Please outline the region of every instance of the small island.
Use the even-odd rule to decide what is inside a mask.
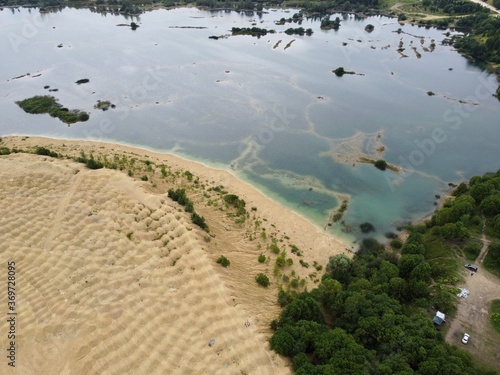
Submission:
[[[307,35],[309,36],[313,34],[313,30],[311,28],[305,29],[302,27],[298,27],[300,28],[289,28],[284,32],[288,35],[295,35],[293,34],[300,35]]]
[[[363,163],[372,164],[378,169],[382,171],[384,171],[388,169],[394,172],[398,173],[400,172],[399,168],[386,162],[386,161],[382,159],[376,160],[364,157],[360,157],[357,162]]]
[[[339,29],[341,20],[340,19],[339,17],[336,17],[334,21],[330,20],[330,16],[328,15],[321,20],[321,24],[320,28],[324,30],[331,30],[329,29],[337,30]]]
[[[98,100],[96,104],[94,106],[95,109],[99,109],[103,111],[107,111],[110,108],[115,108],[116,106],[109,101],[104,101]]]
[[[352,75],[357,74],[353,71],[347,71],[343,68],[345,67],[338,67],[338,68],[332,71],[336,76],[341,77],[345,74],[349,74]]]
[[[269,30],[262,28],[255,27],[249,28],[242,28],[234,27],[231,29],[233,37],[235,35],[248,35],[259,38],[268,34],[268,33],[272,34],[276,32],[274,29]]]
[[[52,117],[57,117],[63,122],[69,125],[70,124],[78,122],[86,122],[89,118],[89,114],[79,110],[70,110],[58,103],[57,99],[52,96],[35,96],[15,103],[27,113],[36,114],[48,113]]]
[[[87,83],[91,80],[88,79],[87,78],[83,79],[80,79],[75,82],[75,83],[79,85]]]

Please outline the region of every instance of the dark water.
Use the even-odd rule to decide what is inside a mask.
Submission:
[[[329,212],[346,196],[350,201],[344,219],[346,226],[354,231],[346,237],[357,235],[359,222],[371,221],[379,235],[402,223],[420,218],[434,210],[435,195],[445,193],[449,182],[458,182],[473,175],[499,169],[500,102],[491,95],[497,88],[496,79],[462,57],[450,47],[442,44],[445,31],[400,25],[393,19],[378,16],[360,20],[350,16],[344,18],[338,31],[320,31],[319,21],[305,20],[301,26],[315,30],[312,36],[289,36],[282,32],[292,25],[276,26],[274,21],[291,16],[295,11],[271,11],[262,15],[227,12],[210,12],[193,9],[159,10],[131,19],[141,25],[136,31],[116,25],[132,21],[121,16],[96,14],[88,10],[69,9],[41,16],[37,10],[0,10],[1,50],[5,57],[0,68],[0,134],[26,134],[115,141],[175,153],[234,171],[272,196],[325,227]],[[90,112],[90,121],[69,127],[48,115],[27,115],[14,103],[29,96],[52,94],[65,106]],[[253,25],[278,31],[260,38],[237,36],[212,40],[208,36],[229,35],[231,27],[249,27]],[[381,157],[391,164],[404,168],[403,172],[379,171],[371,165],[357,162],[360,156],[374,159]],[[112,101],[117,108],[104,112],[92,108],[98,99]],[[331,71],[340,66],[359,74],[336,77]],[[327,229],[339,234],[346,228],[337,224]],[[368,22],[376,27],[372,34],[363,31]],[[75,80],[89,78],[89,84],[76,85]],[[49,93],[45,85],[59,90]],[[397,52],[401,41],[405,51]],[[30,72],[30,76],[12,79]]]

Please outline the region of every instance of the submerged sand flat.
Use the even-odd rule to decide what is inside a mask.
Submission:
[[[206,234],[193,224],[187,214],[164,194],[152,192],[146,183],[130,177],[126,173],[107,169],[91,170],[74,161],[20,153],[0,157],[0,274],[6,275],[8,261],[16,262],[16,368],[8,367],[6,357],[2,361],[2,373],[27,375],[35,374],[289,374],[289,363],[268,348],[269,322],[280,314],[276,299],[278,284],[271,278],[271,288],[258,287],[254,280],[256,272],[265,272],[272,276],[272,266],[258,263],[255,259],[262,250],[241,235],[242,231],[232,227],[222,213],[218,218],[208,207],[198,206],[211,225],[212,241],[206,242]],[[300,217],[288,212],[289,228],[284,228],[286,221],[277,220],[273,225],[290,231],[290,238],[299,237],[307,259],[317,259],[323,262],[331,255],[346,251],[345,247]],[[259,215],[280,218],[286,210],[227,173],[168,156],[170,162],[179,168],[188,166],[193,173],[223,178],[227,186],[262,209]],[[23,146],[50,145],[55,150],[62,146],[87,149],[105,147],[99,144],[31,138],[23,140]],[[0,297],[2,316],[0,327],[2,342],[7,341],[7,295],[4,291]],[[223,252],[232,261],[227,270],[214,261]],[[10,147],[21,142],[19,138],[4,139],[3,145]],[[105,145],[116,152],[117,145]],[[216,342],[211,346],[207,345],[212,338]],[[295,233],[302,228],[306,234]]]

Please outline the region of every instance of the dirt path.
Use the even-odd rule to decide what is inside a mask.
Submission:
[[[481,241],[483,244],[481,251],[477,259],[477,263],[481,264],[486,256],[487,252],[490,242],[487,238],[485,234],[486,226],[486,219],[483,214],[483,225],[482,232]]]
[[[493,12],[497,14],[500,14],[500,10],[491,5],[480,0],[471,0],[471,1],[489,9]],[[418,12],[423,15],[424,13],[425,17],[418,17],[423,20],[428,20],[444,18],[449,17],[448,15],[444,16],[438,15],[429,14],[422,12]],[[399,8],[404,5],[406,5],[404,3],[400,3],[398,2],[391,7],[390,10],[395,11],[401,12],[403,11]]]
[[[470,293],[468,298],[462,298],[459,304],[456,317],[451,321],[449,329],[446,335],[446,341],[453,345],[460,346],[470,353],[482,363],[496,369],[500,369],[500,334],[493,330],[489,321],[489,312],[490,302],[495,299],[500,299],[500,280],[480,267],[478,273],[472,273],[464,268],[462,272],[465,277],[465,282],[459,286],[467,288]],[[466,345],[461,344],[461,339],[465,331],[471,335],[469,343]],[[480,253],[484,256],[487,245],[486,241],[483,241],[483,249]]]
[[[60,234],[60,230],[63,216],[73,195],[82,181],[83,177],[82,178],[83,172],[71,177],[68,182],[70,186],[67,192],[61,200],[58,205],[57,210],[55,216],[51,219],[53,224],[51,229],[48,235],[41,244],[42,249],[49,249],[55,237]]]
[[[500,10],[497,9],[491,5],[484,2],[480,0],[469,0],[471,1],[489,9],[494,12],[498,14],[500,14]]]

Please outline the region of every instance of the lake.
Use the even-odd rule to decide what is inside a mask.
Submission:
[[[500,101],[492,96],[498,85],[495,77],[468,61],[445,42],[447,30],[428,29],[398,24],[396,19],[379,16],[360,19],[352,15],[338,15],[342,20],[340,30],[320,30],[320,20],[304,20],[300,26],[314,30],[311,36],[287,35],[284,31],[290,27],[300,27],[296,23],[276,25],[274,21],[291,17],[297,10],[268,10],[260,15],[252,12],[208,11],[191,8],[151,11],[134,18],[70,8],[41,15],[37,9],[0,10],[0,49],[5,56],[0,68],[0,135],[17,134],[112,141],[175,154],[213,166],[231,170],[269,195],[348,241],[360,236],[359,223],[372,222],[378,236],[431,213],[435,209],[436,199],[450,189],[448,183],[458,183],[472,176],[500,169]],[[90,121],[69,126],[50,116],[25,114],[14,102],[36,95],[53,95],[66,107],[90,112]],[[277,30],[259,38],[248,36],[230,36],[232,27],[255,27]],[[327,225],[331,212],[344,199],[349,200],[342,224]],[[382,159],[401,169],[399,173],[379,170],[372,165],[358,162],[362,157],[375,160]],[[117,107],[104,112],[94,108],[97,100],[110,100]],[[339,67],[355,73],[338,77],[331,72]],[[141,26],[136,30],[118,24],[128,24],[133,21]],[[77,85],[75,81],[88,77],[89,83]],[[367,24],[375,26],[372,33],[364,31]]]

